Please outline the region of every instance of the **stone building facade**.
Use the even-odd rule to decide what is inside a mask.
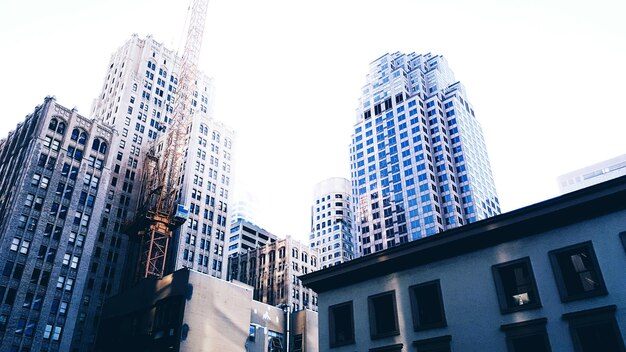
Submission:
[[[54,98],[49,97],[0,143],[0,267],[2,271],[0,284],[0,351],[26,350],[57,351],[69,351],[76,324],[84,318],[78,310],[85,304],[84,298],[88,280],[89,265],[93,257],[106,255],[97,248],[99,220],[109,196],[103,186],[110,182],[111,142],[115,132],[109,127],[58,104]],[[116,270],[112,265],[109,270]]]

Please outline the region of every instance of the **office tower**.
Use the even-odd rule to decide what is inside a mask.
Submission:
[[[558,183],[561,194],[567,193],[591,186],[603,182],[626,175],[626,154],[594,164],[571,172],[558,177]]]
[[[314,188],[314,198],[311,210],[311,233],[309,237],[309,244],[311,248],[317,248],[320,253],[320,268],[324,268],[350,260],[355,257],[355,239],[353,235],[352,222],[351,191],[350,181],[344,178],[337,177],[327,179],[317,184]]]
[[[234,203],[231,207],[231,212],[230,219],[231,223],[234,223],[241,219],[254,224],[258,223],[257,217],[258,211],[258,201],[255,195],[250,192],[243,192],[235,191]]]
[[[275,235],[260,227],[244,219],[238,219],[237,221],[231,224],[230,233],[229,233],[227,254],[228,258],[232,255],[245,252],[267,244],[276,242],[277,238]]]
[[[364,255],[498,214],[500,209],[481,128],[474,114],[474,109],[467,99],[465,89],[455,78],[443,56],[395,53],[384,55],[371,63],[366,85],[362,89],[350,150],[351,156],[352,197],[355,209],[355,225],[359,238],[359,252]]]
[[[107,67],[101,92],[93,103],[92,114],[103,123],[112,126],[116,132],[113,136],[112,145],[111,180],[105,184],[107,197],[102,214],[98,220],[99,228],[93,255],[89,264],[88,276],[72,347],[81,351],[92,349],[99,316],[104,299],[134,284],[140,238],[124,233],[127,226],[135,216],[141,185],[144,157],[149,148],[157,149],[172,120],[181,58],[148,35],[144,40],[134,35],[113,54]],[[187,150],[184,162],[185,170],[180,182],[180,202],[189,207],[190,218],[170,240],[169,271],[186,266],[221,278],[221,264],[224,260],[223,246],[227,220],[227,201],[230,189],[230,165],[233,131],[212,118],[213,88],[212,80],[200,73],[193,103],[193,119],[186,138]]]
[[[287,237],[246,252],[232,255],[228,259],[228,280],[236,280],[248,284],[254,288],[253,299],[272,305],[287,305],[295,311],[306,309],[317,311],[317,295],[311,290],[303,286],[298,276],[309,273],[318,269],[319,251],[315,248],[311,248],[295,240],[291,236]]]
[[[76,325],[82,318],[80,310],[86,303],[90,263],[94,257],[107,255],[98,245],[100,218],[108,198],[106,186],[110,181],[111,167],[115,155],[110,145],[115,132],[112,128],[60,105],[50,96],[0,142],[0,266],[2,273],[0,280],[0,351],[70,351],[70,344],[76,331]]]

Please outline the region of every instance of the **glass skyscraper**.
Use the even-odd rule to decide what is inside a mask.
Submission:
[[[481,127],[467,98],[464,86],[456,80],[445,59],[441,55],[396,53],[384,55],[371,63],[366,85],[363,87],[350,147],[351,179],[354,209],[354,223],[360,255],[365,255],[498,214],[500,210]]]

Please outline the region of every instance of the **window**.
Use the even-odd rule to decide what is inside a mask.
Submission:
[[[355,342],[354,331],[353,308],[352,301],[347,302],[335,305],[329,307],[329,333],[330,347],[332,348],[356,343]]]
[[[564,302],[601,295],[606,295],[607,292],[593,248],[591,241],[582,243],[555,250],[549,252],[550,259],[562,302]]]
[[[449,335],[442,336],[414,341],[413,344],[418,352],[450,352],[451,350],[450,346],[451,336]]]
[[[403,345],[404,344],[401,343],[397,344],[385,346],[379,347],[369,349],[368,352],[402,352]]]
[[[539,297],[529,257],[521,259],[492,266],[492,270],[499,301],[501,313],[509,313],[521,310],[537,308],[541,307],[541,303]]]
[[[565,314],[561,317],[569,322],[570,332],[576,352],[606,351],[625,351],[626,349],[615,317],[616,305],[608,306]]]
[[[298,335],[294,335],[293,346],[293,352],[302,352],[303,350],[303,338],[302,334],[296,334]]]
[[[506,338],[507,350],[510,352],[550,352],[551,348],[547,332],[545,327],[547,320],[546,318],[541,318],[539,319],[502,325],[501,325],[500,329],[505,332]]]
[[[376,339],[400,334],[399,333],[398,322],[396,308],[395,291],[390,291],[368,297],[369,322],[370,324],[370,335],[372,339]]]
[[[447,326],[439,279],[438,280],[428,282],[412,286],[409,288],[414,329],[416,331]]]

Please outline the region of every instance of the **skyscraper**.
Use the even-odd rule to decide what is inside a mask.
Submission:
[[[603,182],[626,175],[626,154],[610,159],[567,173],[558,177],[559,188],[562,195],[563,194],[571,192]]]
[[[303,286],[298,276],[315,271],[319,268],[319,251],[315,248],[311,248],[289,236],[252,249],[233,254],[228,259],[228,280],[236,280],[248,284],[254,288],[254,295],[252,299],[272,305],[286,305],[292,307],[293,311],[305,309],[317,310],[317,296],[315,292]]]
[[[2,273],[0,280],[0,351],[70,351],[70,344],[79,324],[85,320],[81,310],[89,301],[93,257],[103,257],[113,261],[113,252],[102,252],[99,230],[101,225],[100,214],[106,212],[108,202],[107,185],[110,181],[114,153],[110,147],[115,132],[112,128],[60,105],[52,98],[46,98],[7,138],[0,141],[0,266]],[[114,268],[107,265],[108,274],[113,276]],[[97,288],[107,293],[107,287]]]
[[[320,257],[320,268],[325,268],[355,258],[355,239],[353,235],[352,221],[351,192],[350,181],[344,178],[336,177],[324,180],[315,185],[314,190],[313,203],[311,209],[311,232],[309,236],[309,244],[311,248],[318,248]]]
[[[446,229],[477,221],[501,213],[481,128],[467,97],[464,86],[456,80],[445,59],[440,55],[395,53],[384,55],[371,63],[366,85],[362,89],[350,150],[352,190],[355,212],[355,228],[358,234],[359,252],[364,255],[440,232]]]
[[[104,299],[119,292],[122,287],[132,285],[139,251],[139,238],[124,233],[125,227],[136,214],[144,157],[150,147],[158,148],[172,120],[181,60],[176,54],[149,36],[144,39],[134,35],[113,54],[106,69],[102,90],[93,103],[92,113],[95,118],[116,131],[112,138],[111,181],[103,184],[106,200],[98,222],[99,226],[94,253],[88,266],[87,281],[71,347],[82,351],[92,349],[100,312]],[[183,161],[184,169],[179,185],[180,202],[190,209],[190,218],[174,235],[170,242],[169,273],[181,267],[187,267],[222,278],[222,264],[225,260],[224,237],[227,230],[227,205],[230,189],[230,171],[233,131],[212,117],[213,83],[206,75],[199,73],[194,94],[192,121],[185,139],[187,152]]]

